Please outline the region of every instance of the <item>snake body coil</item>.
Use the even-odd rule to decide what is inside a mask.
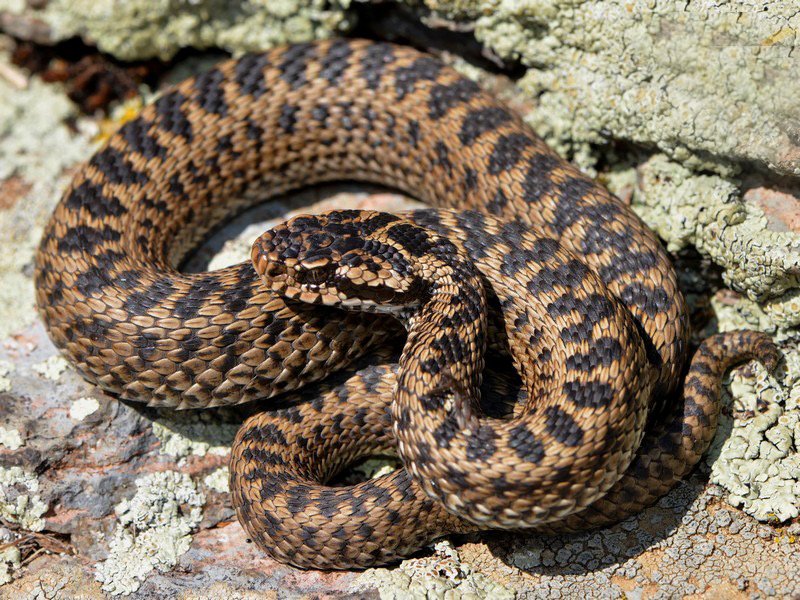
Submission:
[[[120,397],[179,408],[202,408],[266,398],[321,379],[397,335],[397,324],[385,315],[339,310],[315,292],[323,279],[302,280],[293,297],[279,280],[287,260],[313,270],[350,252],[336,306],[386,307],[413,322],[398,372],[378,366],[321,395],[316,401],[252,417],[239,432],[232,453],[232,489],[237,513],[252,537],[277,558],[302,566],[340,568],[378,564],[412,552],[436,535],[491,526],[575,529],[615,520],[649,503],[688,471],[705,449],[714,430],[721,372],[734,362],[756,356],[773,365],[774,348],[763,335],[744,332],[708,339],[692,362],[681,402],[671,404],[663,421],[652,418],[681,385],[688,334],[685,306],[667,257],[654,235],[625,205],[553,153],[512,112],[430,56],[390,44],[337,40],[293,46],[224,63],[170,90],[119,131],[77,174],[47,226],[36,261],[37,302],[52,339],[87,378]],[[371,181],[400,188],[444,210],[414,213],[404,218],[346,213],[294,219],[282,231],[281,266],[261,264],[263,282],[250,263],[201,274],[181,274],[175,266],[220,221],[250,205],[293,188],[336,179]],[[487,335],[486,306],[499,303],[507,344],[528,396],[521,414],[510,420],[486,420],[472,406]],[[321,484],[353,457],[398,446],[406,469],[352,488],[327,488]]]

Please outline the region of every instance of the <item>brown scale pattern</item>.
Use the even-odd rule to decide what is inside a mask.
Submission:
[[[470,341],[454,321],[425,326],[408,343],[436,350],[423,365],[406,352],[401,363],[394,424],[405,465],[379,502],[346,490],[323,507],[326,491],[312,488],[302,495],[280,464],[292,464],[315,486],[347,461],[316,454],[323,464],[299,465],[300,446],[272,433],[288,426],[285,419],[243,429],[233,456],[234,499],[245,527],[276,557],[304,566],[365,566],[405,554],[458,519],[442,516],[429,530],[419,524],[445,507],[481,524],[515,528],[577,517],[620,478],[640,443],[648,416],[680,388],[688,334],[685,306],[667,257],[654,235],[625,205],[552,152],[511,111],[437,60],[408,48],[364,41],[338,40],[292,46],[227,62],[168,91],[121,130],[78,172],[47,226],[36,260],[37,303],[54,342],[87,378],[120,397],[179,408],[209,407],[271,397],[325,377],[398,336],[397,322],[382,315],[283,299],[260,280],[250,262],[209,273],[183,274],[176,267],[219,222],[257,202],[298,187],[336,179],[372,181],[403,189],[435,206],[459,212],[423,212],[410,218],[452,240],[465,266],[471,258],[490,290],[489,304],[502,312],[510,349],[527,395],[524,427],[478,417],[466,401],[457,403],[461,429],[455,429],[443,403],[415,396],[418,390],[457,387],[456,400],[479,381],[480,354],[487,332]],[[360,439],[345,424],[387,445],[386,405],[377,408],[367,427],[354,412],[315,411],[316,423],[298,437],[335,451],[338,439]],[[473,268],[445,264],[453,291],[477,276]],[[411,527],[398,516],[399,504],[413,507],[420,528],[398,533],[391,526]],[[318,521],[348,501],[353,507],[334,529]],[[704,433],[691,426],[683,433],[699,447]],[[730,361],[753,350],[726,346]],[[415,248],[411,238],[398,242],[400,255]],[[310,520],[304,530],[284,512]],[[473,489],[475,500],[461,501],[463,489]],[[244,454],[264,453],[264,465]],[[289,506],[284,494],[302,497]],[[375,506],[387,501],[385,515]]]

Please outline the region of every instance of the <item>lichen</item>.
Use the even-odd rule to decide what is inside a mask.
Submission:
[[[640,184],[634,195],[634,208],[651,227],[666,241],[669,250],[674,251],[693,245],[724,268],[723,278],[728,285],[746,294],[754,301],[771,299],[790,294],[772,302],[774,314],[783,313],[781,325],[788,327],[800,324],[800,313],[779,309],[787,302],[797,302],[795,293],[800,286],[800,237],[797,233],[769,231],[764,213],[752,204],[741,201],[736,184],[720,176],[712,175],[699,175],[661,155],[655,155],[640,167]]]
[[[45,360],[33,366],[34,372],[47,379],[52,381],[56,381],[70,365],[62,355],[52,355]]]
[[[0,586],[1,586],[11,581],[13,571],[17,569],[21,566],[21,557],[19,549],[15,546],[11,546],[0,551]]]
[[[46,513],[48,506],[39,496],[39,482],[35,474],[25,471],[20,467],[15,466],[11,467],[0,467],[0,519],[16,524],[23,529],[36,532],[44,528],[45,522],[42,516]]]
[[[235,52],[264,49],[282,43],[306,41],[345,30],[351,26],[345,1],[313,0],[246,0],[242,2],[220,2],[216,0],[193,0],[189,2],[175,2],[167,0],[133,0],[122,2],[111,0],[51,0],[43,10],[37,11],[36,18],[50,28],[49,35],[53,41],[79,36],[95,44],[102,50],[125,60],[157,57],[166,60],[185,47],[203,48],[218,47]],[[25,8],[13,0],[0,0],[0,10],[19,15]]]
[[[69,413],[70,418],[77,421],[81,421],[98,410],[99,408],[99,403],[97,399],[90,397],[81,397],[74,401],[70,406]]]
[[[731,377],[732,416],[723,412],[718,433],[707,460],[712,466],[711,481],[721,486],[727,493],[727,501],[761,521],[774,522],[785,521],[800,516],[800,347],[797,335],[778,332],[778,337],[783,356],[784,368],[773,374],[767,374],[761,365],[755,364],[749,369],[756,377],[745,377],[744,370],[736,370]],[[753,326],[753,305],[745,299],[738,303],[723,303],[716,297],[711,301],[722,330]]]
[[[448,16],[474,23],[476,37],[500,56],[519,60],[529,68],[519,84],[529,96],[538,98],[538,106],[530,116],[531,123],[557,147],[570,152],[587,152],[615,137],[649,145],[694,168],[729,173],[738,169],[737,161],[750,161],[788,173],[800,173],[800,152],[791,128],[786,126],[786,116],[797,114],[793,101],[800,91],[800,82],[794,75],[792,50],[797,34],[775,36],[777,32],[797,32],[800,28],[800,14],[791,4],[776,0],[729,0],[721,2],[700,2],[604,0],[593,2],[566,0],[480,0],[451,2],[427,0],[426,4]]]
[[[86,119],[78,118],[76,109],[58,87],[41,82],[37,77],[31,77],[26,89],[17,89],[0,78],[0,182],[15,178],[19,180],[20,198],[3,198],[14,203],[0,213],[0,235],[4,249],[0,256],[0,338],[19,330],[35,318],[33,285],[32,278],[26,273],[42,233],[42,225],[51,212],[66,181],[65,170],[88,156],[92,147],[89,139],[96,128]],[[7,56],[0,51],[0,61],[7,62]]]
[[[184,458],[192,455],[197,456],[203,456],[209,453],[221,456],[227,453],[238,428],[238,424],[221,422],[218,418],[208,412],[202,412],[166,413],[152,422],[153,434],[161,441],[160,453],[179,458]]]
[[[464,598],[509,600],[516,597],[515,593],[482,574],[477,572],[469,565],[462,562],[456,550],[447,540],[434,544],[435,553],[429,557],[404,561],[395,569],[371,569],[364,572],[355,582],[353,588],[355,592],[370,587],[377,587],[382,600],[404,600],[414,598]]]
[[[204,478],[203,482],[211,489],[218,492],[223,493],[229,492],[229,484],[230,472],[228,466],[216,469]]]
[[[9,429],[4,427],[0,427],[0,446],[3,446],[11,451],[19,449],[24,443],[20,432],[16,429]]]
[[[155,569],[165,572],[172,568],[178,560],[190,547],[192,530],[200,523],[202,516],[202,506],[205,501],[203,494],[197,491],[191,477],[182,473],[169,471],[145,475],[136,482],[137,491],[132,499],[123,501],[114,509],[118,516],[118,524],[110,544],[110,556],[96,567],[96,579],[103,583],[103,589],[113,595],[130,594],[138,589],[148,574]]]
[[[0,393],[6,392],[10,390],[12,386],[11,380],[8,376],[13,372],[15,368],[13,364],[4,360],[0,360]]]

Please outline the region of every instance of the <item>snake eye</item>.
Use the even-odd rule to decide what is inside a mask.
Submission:
[[[336,265],[330,264],[310,269],[297,271],[296,276],[298,284],[317,286],[326,282],[336,269]]]

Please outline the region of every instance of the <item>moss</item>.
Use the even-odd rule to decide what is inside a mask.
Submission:
[[[197,491],[190,477],[185,474],[170,471],[145,475],[136,482],[137,491],[132,499],[122,501],[115,509],[118,516],[118,524],[110,544],[109,558],[97,565],[96,579],[103,583],[103,589],[113,595],[128,594],[136,591],[150,572],[155,569],[166,572],[176,564],[180,556],[188,550],[191,543],[191,532],[201,521],[204,496]]]

